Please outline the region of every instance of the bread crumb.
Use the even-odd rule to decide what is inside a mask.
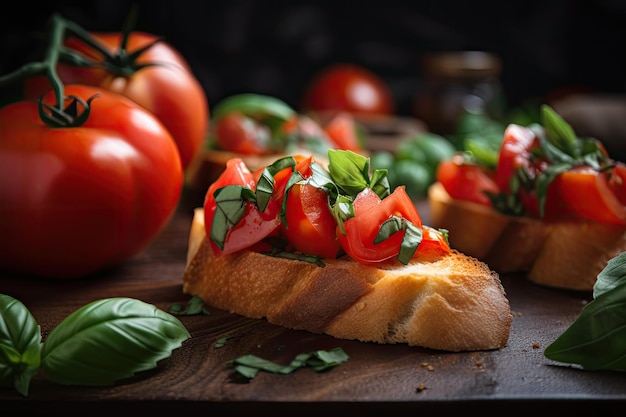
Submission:
[[[522,312],[518,312],[520,311],[516,312],[517,317],[521,317],[522,316]]]
[[[484,363],[483,360],[480,359],[475,361],[475,365],[479,367],[482,367]]]
[[[426,362],[422,362],[420,365],[421,368],[424,368],[428,370],[429,371],[433,371],[434,369],[434,367],[428,363]]]
[[[534,349],[538,349],[540,348],[540,344],[536,342],[532,344],[532,348]]]
[[[425,390],[426,390],[426,388],[425,384],[421,383],[416,387],[416,392],[419,393]]]

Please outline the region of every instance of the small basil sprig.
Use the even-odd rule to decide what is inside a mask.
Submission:
[[[39,368],[49,380],[60,384],[98,386],[111,385],[118,380],[129,377],[138,372],[154,368],[159,360],[169,357],[172,351],[182,345],[191,335],[177,318],[151,305],[135,299],[122,297],[97,300],[82,307],[71,314],[52,330],[42,344],[40,328],[26,307],[10,296],[0,294],[0,309],[3,323],[0,329],[0,369],[3,385],[7,386],[13,380],[14,387],[23,395],[27,396],[30,379]]]
[[[610,260],[598,276],[593,289],[593,300],[584,306],[578,318],[552,343],[544,351],[544,355],[549,359],[565,363],[576,364],[587,370],[603,370],[626,371],[626,252],[623,252]]]

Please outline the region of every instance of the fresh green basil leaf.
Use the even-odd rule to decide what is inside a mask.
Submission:
[[[212,223],[211,222],[210,239],[221,249],[223,249],[227,235],[231,228],[238,223],[245,213],[246,210],[247,198],[251,198],[250,194],[245,195],[245,190],[252,191],[240,185],[232,185],[219,188],[214,192],[214,197],[216,204],[216,208]]]
[[[580,365],[584,370],[603,370],[626,371],[626,309],[626,284],[621,284],[602,294],[584,306],[580,315],[559,337],[544,350],[545,357],[560,362]]]
[[[41,350],[41,329],[32,315],[23,303],[8,295],[0,294],[0,386],[8,387],[13,386],[20,394],[27,396],[31,378],[38,370],[40,366]]]
[[[275,182],[274,177],[281,170],[288,168],[294,169],[296,165],[296,160],[292,156],[288,156],[279,159],[264,168],[256,186],[256,203],[260,212],[264,211],[274,191]]]
[[[376,169],[373,173],[371,178],[369,187],[378,195],[381,200],[390,195],[391,191],[388,176],[388,169]]]
[[[567,171],[573,167],[567,163],[562,163],[560,164],[550,165],[546,170],[537,177],[536,184],[536,193],[538,200],[540,217],[543,218],[545,211],[545,207],[549,185],[553,182],[556,177],[562,173]]]
[[[404,264],[408,264],[412,258],[422,240],[422,229],[416,226],[406,219],[397,216],[393,216],[381,224],[379,231],[374,241],[374,244],[378,244],[389,238],[394,234],[400,231],[405,231],[401,244],[400,251],[398,255],[398,260]]]
[[[284,121],[293,116],[296,112],[287,103],[275,97],[258,94],[246,93],[229,96],[216,104],[212,111],[213,118],[216,120],[229,113],[236,111],[250,117],[259,118],[271,117]]]
[[[177,318],[147,303],[134,299],[121,297],[98,300],[83,306],[71,314],[52,330],[43,343],[41,365],[48,379],[58,383],[70,385],[87,385],[94,386],[111,385],[116,381],[133,375],[138,372],[155,368],[158,361],[170,356],[172,351],[182,345],[191,335]]]
[[[201,314],[206,315],[211,315],[210,311],[208,310],[204,301],[198,296],[194,294],[187,303],[186,307],[184,308],[179,304],[171,305],[167,312],[174,314],[179,315],[197,315]]]
[[[577,137],[572,127],[557,113],[548,105],[541,105],[541,117],[542,123],[545,128],[547,135],[551,142],[560,150],[571,156],[575,156],[575,144],[577,140]]]
[[[369,159],[361,155],[354,152],[342,150],[328,150],[329,166],[329,171],[335,184],[348,195],[354,197],[361,191],[369,186],[370,182],[369,171]]]
[[[609,260],[604,268],[598,275],[593,288],[593,295],[594,299],[605,293],[610,291],[619,286],[624,286],[626,283],[626,252],[622,252],[613,258]]]

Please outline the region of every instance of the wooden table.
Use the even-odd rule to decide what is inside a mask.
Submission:
[[[406,413],[479,411],[483,415],[518,411],[537,412],[557,402],[559,412],[586,411],[605,417],[626,404],[626,374],[614,372],[588,372],[552,362],[543,356],[543,350],[577,317],[590,294],[548,289],[529,283],[523,276],[507,275],[502,278],[514,315],[508,346],[500,350],[458,353],[449,353],[399,345],[381,345],[334,339],[328,336],[290,330],[213,309],[210,315],[179,316],[193,336],[153,370],[139,374],[114,386],[102,388],[62,386],[48,381],[40,373],[32,380],[28,398],[9,388],[0,388],[0,412],[2,416],[23,415],[113,415],[119,411],[161,415],[200,413],[213,416],[236,413],[284,415],[335,415],[349,413],[360,415],[398,415]],[[182,293],[181,277],[185,266],[187,235],[195,201],[183,199],[175,216],[157,240],[145,251],[120,267],[92,278],[67,282],[49,282],[0,274],[0,291],[22,301],[31,311],[41,326],[44,338],[56,324],[77,308],[96,299],[118,296],[133,297],[165,309],[175,303],[184,303],[190,298]],[[301,369],[289,375],[260,374],[248,383],[237,377],[226,362],[239,356],[250,353],[280,362],[288,362],[298,353],[341,347],[350,357],[348,362],[324,373]],[[216,349],[215,342],[222,337],[229,337],[225,346]],[[418,207],[427,219],[422,202]]]

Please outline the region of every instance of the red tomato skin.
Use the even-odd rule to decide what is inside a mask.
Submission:
[[[158,42],[141,55],[136,63],[143,64],[150,62],[162,63],[163,65],[147,66],[128,77],[116,76],[103,69],[91,68],[84,68],[62,64],[58,65],[57,72],[62,81],[67,84],[82,84],[95,86],[124,95],[154,114],[170,132],[177,144],[183,169],[187,167],[194,156],[200,149],[206,136],[209,123],[209,105],[204,89],[192,72],[187,62],[181,54],[170,45],[164,42]],[[26,98],[37,98],[50,87],[47,79],[36,77],[26,82],[25,93]],[[131,52],[155,41],[157,37],[151,34],[134,31],[128,39],[127,50]],[[111,52],[116,52],[120,45],[121,33],[90,33],[94,38],[99,41]],[[71,37],[65,41],[65,46],[82,53],[93,59],[99,59],[100,55],[77,38]]]
[[[391,236],[383,242],[376,244],[374,242],[380,226],[384,221],[395,215],[407,219],[417,227],[422,227],[422,221],[412,201],[406,192],[404,185],[395,189],[393,193],[382,200],[368,187],[358,194],[353,203],[355,216],[344,222],[345,234],[337,228],[336,232],[339,242],[344,250],[352,259],[365,264],[374,264],[387,261],[396,257],[399,253],[400,245],[404,234],[403,230]]]
[[[21,274],[50,279],[73,279],[92,274],[125,261],[144,249],[160,232],[170,219],[177,206],[182,188],[182,169],[176,146],[170,134],[154,116],[122,96],[91,87],[67,85],[64,92],[86,99],[98,92],[99,97],[93,100],[91,113],[86,123],[79,128],[49,128],[39,120],[36,102],[18,102],[0,109],[0,267]],[[49,105],[56,101],[48,94],[45,100]]]
[[[287,226],[281,225],[282,233],[290,244],[298,251],[305,254],[318,256],[324,258],[334,258],[338,255],[340,248],[335,232],[337,224],[327,205],[328,196],[325,191],[310,185],[296,184],[289,189],[287,196],[286,213]]]
[[[510,191],[509,182],[515,170],[521,167],[530,168],[530,162],[528,158],[532,148],[538,146],[538,141],[533,131],[526,127],[513,124],[506,127],[498,158],[495,181],[498,187],[504,192],[509,193]]]
[[[349,150],[357,153],[363,150],[358,139],[355,121],[353,115],[347,112],[339,112],[330,119],[324,127],[325,132],[334,144],[335,149]]]
[[[225,115],[215,122],[215,139],[220,148],[224,150],[245,155],[264,155],[272,153],[273,151],[270,145],[271,135],[269,128],[260,125],[252,119],[238,112],[232,112]]]
[[[416,251],[416,257],[423,255],[445,256],[451,252],[451,249],[444,235],[439,231],[428,226],[422,225],[422,240]]]
[[[212,250],[218,255],[229,254],[251,247],[277,230],[280,225],[280,204],[272,197],[263,213],[261,212],[251,203],[246,203],[246,211],[240,222],[229,230],[223,246],[221,250],[215,243],[211,241]],[[240,185],[254,189],[256,184],[254,175],[249,170],[241,158],[233,158],[227,162],[226,168],[214,183],[210,185],[205,196],[204,207],[204,214],[206,233],[208,237],[211,232],[211,227],[217,207],[213,193],[219,188],[229,185]]]
[[[437,180],[441,183],[448,193],[453,199],[469,201],[486,206],[492,206],[491,201],[486,192],[497,194],[500,190],[490,175],[478,165],[464,164],[461,155],[455,155],[450,159],[441,161],[438,166],[436,176]]]
[[[598,172],[590,167],[581,166],[560,174],[557,178],[558,196],[573,213],[583,218],[602,223],[622,225],[626,224],[626,207],[618,198],[613,190],[605,173]]]
[[[303,108],[307,110],[320,111],[331,111],[342,110],[361,115],[391,115],[395,112],[393,98],[389,89],[381,77],[362,67],[354,64],[340,63],[329,67],[314,76],[307,87],[303,97]]]

